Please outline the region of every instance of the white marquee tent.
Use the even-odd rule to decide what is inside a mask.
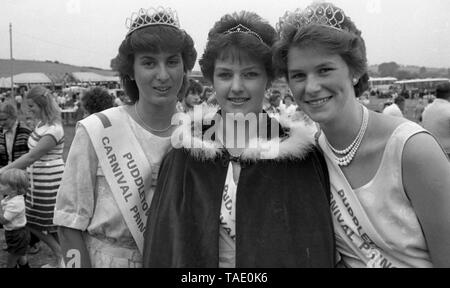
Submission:
[[[0,78],[0,88],[11,88],[11,78],[9,77],[2,77],[4,78]],[[17,88],[17,85],[14,85],[15,88]]]
[[[106,76],[91,72],[72,72],[73,77],[78,81],[81,82],[119,82],[119,77],[115,76]]]
[[[13,76],[14,86],[17,87],[20,85],[38,85],[36,84],[47,85],[52,84],[52,82],[48,76],[47,76],[43,73],[21,73]],[[3,77],[5,78],[0,78],[0,87],[3,88],[10,88],[11,86],[11,77]]]
[[[13,80],[15,84],[26,84],[24,85],[33,84],[41,84],[45,85],[48,84],[52,84],[52,82],[50,78],[43,73],[22,73],[20,74],[14,75],[14,76]]]

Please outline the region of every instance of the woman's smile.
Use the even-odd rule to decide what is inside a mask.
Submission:
[[[229,101],[233,104],[238,106],[243,105],[247,102],[250,101],[250,98],[246,97],[228,97],[227,100]]]
[[[330,101],[333,97],[334,96],[328,96],[330,97],[326,97],[318,99],[311,100],[305,101],[304,102],[314,107],[318,107],[322,106]]]

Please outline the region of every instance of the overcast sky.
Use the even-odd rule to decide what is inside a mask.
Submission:
[[[15,59],[44,60],[58,61],[69,64],[109,69],[110,60],[115,57],[118,48],[126,33],[125,19],[140,8],[155,6],[173,7],[177,10],[181,25],[193,38],[199,55],[203,53],[208,31],[221,16],[234,11],[247,10],[255,12],[275,25],[278,19],[285,11],[308,5],[312,1],[296,0],[134,0],[0,0],[0,59],[10,59],[9,40],[9,22],[13,25],[13,55]],[[351,17],[362,32],[366,42],[369,64],[379,64],[383,62],[394,61],[402,65],[414,65],[441,68],[450,68],[450,1],[446,0],[337,0],[331,1],[344,10],[347,15]],[[198,63],[193,70],[199,70]]]

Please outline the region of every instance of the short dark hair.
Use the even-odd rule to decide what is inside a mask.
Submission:
[[[191,93],[194,94],[201,95],[203,91],[203,85],[196,81],[192,79],[189,79],[189,87],[188,87],[186,92],[185,97],[187,97],[187,95]]]
[[[248,56],[257,61],[262,62],[268,77],[269,83],[273,80],[274,76],[272,64],[271,47],[277,39],[277,35],[275,29],[265,20],[255,13],[244,11],[224,15],[213,27],[209,32],[207,46],[199,62],[203,76],[213,84],[213,77],[216,59],[225,59],[229,57],[237,57],[239,58],[243,55]],[[260,39],[256,36],[250,33],[224,33],[229,30],[239,25],[239,24],[244,26],[259,35]]]
[[[190,35],[183,30],[171,26],[161,25],[154,25],[139,29],[126,36],[119,48],[119,54],[110,62],[113,70],[118,71],[125,91],[131,101],[132,104],[139,100],[139,91],[135,81],[133,79],[134,75],[133,64],[134,66],[135,55],[137,52],[150,51],[153,53],[159,53],[162,51],[169,51],[175,53],[181,53],[185,72],[190,71],[194,67],[197,56],[193,40]],[[180,94],[183,95],[187,85],[187,76],[185,76]]]
[[[405,102],[405,98],[402,96],[398,96],[394,99],[394,103],[397,104],[401,104]]]
[[[15,102],[14,104],[13,101],[14,100],[11,100],[7,101],[0,103],[0,112],[1,112],[5,113],[8,117],[14,119],[14,120],[18,118],[18,113]]]
[[[269,97],[269,102],[272,102],[278,99],[282,100],[281,99],[281,94],[271,94]]]
[[[281,92],[280,91],[276,89],[272,89],[271,91],[271,95],[278,94],[276,95],[281,96]]]
[[[436,98],[445,99],[450,99],[450,82],[446,83],[440,84],[436,87]]]
[[[90,114],[94,114],[114,106],[114,98],[108,92],[105,88],[99,87],[91,87],[83,93],[81,99],[82,107]]]
[[[273,52],[274,64],[277,76],[285,76],[288,80],[287,65],[287,57],[289,49],[293,47],[297,47],[302,48],[307,47],[320,48],[331,53],[340,55],[348,66],[350,71],[355,77],[359,77],[358,83],[354,86],[355,96],[358,97],[369,88],[368,82],[369,78],[367,71],[367,60],[365,43],[360,31],[349,17],[345,15],[345,21],[340,25],[348,31],[342,31],[321,25],[308,25],[299,28],[297,25],[284,25],[281,30],[281,38],[274,46]],[[311,4],[314,5],[328,5],[338,9],[336,6],[330,3]]]

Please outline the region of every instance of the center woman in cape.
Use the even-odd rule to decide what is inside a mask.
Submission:
[[[72,267],[142,267],[143,234],[161,160],[171,146],[170,136],[174,129],[171,119],[176,110],[176,103],[179,95],[185,95],[184,87],[187,83],[187,72],[193,68],[197,56],[192,38],[180,28],[176,12],[170,9],[159,8],[140,9],[128,20],[129,30],[119,49],[119,54],[112,62],[114,67],[119,73],[126,92],[132,102],[127,105],[112,108],[90,116],[80,122],[68,156],[67,163],[57,200],[54,223],[61,226],[60,234],[67,266]]]
[[[199,111],[201,106],[196,108],[174,135],[175,148],[168,153],[162,163],[145,234],[144,255],[144,267],[332,267],[334,263],[334,245],[332,224],[329,206],[329,187],[327,171],[323,159],[314,146],[313,133],[301,124],[286,123],[282,125],[267,115],[262,109],[264,94],[273,79],[271,49],[277,35],[273,27],[255,13],[243,12],[224,15],[209,32],[207,46],[200,63],[203,75],[212,82],[220,108]]]

